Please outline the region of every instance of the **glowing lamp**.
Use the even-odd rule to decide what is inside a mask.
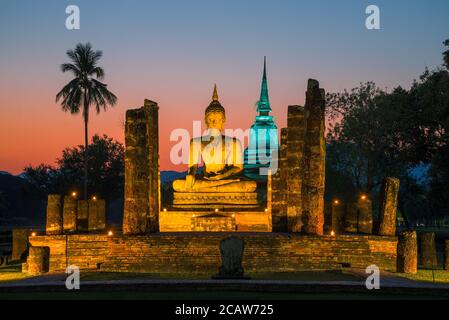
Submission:
[[[334,199],[334,204],[337,205],[339,204],[339,200],[337,198],[335,201]]]
[[[215,212],[219,212],[219,209],[217,208],[216,207]]]
[[[366,195],[362,195],[361,198],[361,200],[366,200],[367,198],[367,196]]]
[[[74,197],[78,196],[77,195],[77,193],[76,192],[72,192],[72,194],[70,194]]]
[[[110,230],[108,233],[108,236],[112,236],[113,234],[114,233]]]
[[[330,234],[331,236],[335,236],[335,232],[332,230]]]
[[[268,212],[268,208],[265,208],[265,212]]]
[[[163,208],[163,211],[166,212],[168,210],[165,208]]]
[[[97,200],[97,198],[98,197],[94,196],[93,195],[92,200],[96,201],[94,200]]]
[[[31,235],[33,237],[37,236],[36,235],[36,232],[32,232]]]

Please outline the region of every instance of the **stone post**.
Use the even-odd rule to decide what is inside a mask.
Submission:
[[[399,179],[388,177],[383,182],[380,194],[379,219],[379,227],[377,231],[378,235],[393,236],[396,234],[396,213],[398,200],[399,184]]]
[[[339,200],[336,199],[332,201],[331,208],[331,230],[335,232],[336,234],[340,234],[344,232],[344,219],[345,207],[343,203]]]
[[[325,140],[325,93],[324,89],[319,88],[319,82],[309,78],[305,106],[307,119],[305,139],[303,175],[302,198],[302,205],[304,220],[304,229],[305,233],[322,235],[324,224],[324,197],[325,175],[325,155],[326,151]]]
[[[307,117],[305,108],[301,106],[293,105],[288,107],[287,132],[287,157],[286,164],[288,169],[287,177],[288,181],[287,188],[287,212],[288,232],[301,232],[303,224],[302,219],[302,188],[303,178],[302,173],[306,126],[306,119]]]
[[[444,270],[445,270],[449,271],[449,240],[445,240],[444,245]]]
[[[88,226],[89,208],[88,201],[86,200],[78,200],[77,215],[77,229],[80,231],[88,231]]]
[[[272,222],[273,232],[287,232],[287,195],[286,191],[287,187],[287,169],[286,165],[287,151],[287,128],[281,128],[281,140],[279,156],[278,161],[278,170],[272,177]]]
[[[90,232],[93,231],[100,231],[105,229],[106,227],[106,219],[105,215],[106,205],[105,200],[97,199],[95,200],[91,199],[88,203],[89,212],[88,217],[88,229]]]
[[[65,196],[64,198],[63,211],[63,226],[64,232],[69,233],[76,232],[77,228],[77,206],[78,208],[77,200],[75,197],[71,196]]]
[[[49,265],[50,247],[39,247],[31,246],[29,250],[29,255],[27,261],[27,265],[28,273],[32,275],[38,275],[49,271]]]
[[[398,238],[397,264],[397,271],[403,273],[417,274],[418,247],[417,242],[417,236],[416,231],[405,231],[401,232]]]
[[[21,228],[19,229],[13,229],[12,232],[12,253],[11,260],[14,261],[20,261],[24,260],[25,257],[28,249],[28,241],[29,229]]]
[[[366,234],[372,234],[373,223],[372,212],[372,202],[367,196],[363,195],[358,199],[357,205],[358,207],[358,232]]]
[[[144,107],[126,111],[126,117],[125,140],[126,145],[125,160],[125,199],[123,225],[123,234],[140,234],[148,232],[159,232],[159,211],[160,207],[159,190],[159,162],[158,139],[158,104],[149,100],[145,100]]]
[[[46,214],[46,235],[57,235],[62,234],[63,230],[62,207],[61,199],[61,195],[55,194],[49,194],[48,197],[47,207]]]
[[[425,268],[433,269],[437,267],[437,254],[435,240],[435,233],[431,232],[422,233],[420,239],[420,258],[421,265]]]

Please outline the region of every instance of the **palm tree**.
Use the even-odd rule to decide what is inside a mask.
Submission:
[[[105,74],[103,69],[97,65],[98,62],[102,56],[102,51],[94,51],[90,43],[84,44],[79,43],[74,50],[68,50],[67,55],[72,63],[65,63],[61,65],[62,72],[71,72],[75,77],[67,84],[63,88],[56,96],[56,103],[62,98],[61,105],[63,111],[73,114],[79,114],[81,107],[83,113],[85,133],[84,166],[84,198],[87,199],[87,189],[88,170],[87,161],[89,107],[95,104],[97,115],[103,107],[106,112],[108,105],[114,106],[117,101],[117,97],[107,89],[107,85],[99,81],[103,79]]]

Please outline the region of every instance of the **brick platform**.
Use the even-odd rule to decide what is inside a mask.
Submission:
[[[50,246],[50,272],[63,271],[67,265],[76,265],[83,269],[99,269],[103,271],[196,274],[215,275],[220,265],[219,242],[229,234],[240,236],[245,242],[243,265],[246,272],[287,272],[303,270],[325,270],[340,269],[343,264],[355,268],[365,268],[373,263],[383,270],[396,271],[397,237],[377,236],[341,235],[336,237],[273,233],[161,233],[139,236],[74,235],[54,236],[37,236],[29,239],[33,246]]]

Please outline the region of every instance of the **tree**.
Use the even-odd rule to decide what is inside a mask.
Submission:
[[[443,57],[444,65],[449,71],[449,49],[444,52],[443,53]],[[444,46],[449,47],[449,39],[448,39],[443,42]]]
[[[92,139],[92,143],[88,145],[87,153],[84,145],[80,145],[72,148],[67,148],[62,151],[62,157],[57,159],[57,166],[53,167],[48,165],[42,164],[36,167],[26,167],[24,170],[27,178],[45,194],[52,193],[63,194],[67,194],[74,190],[80,190],[84,183],[83,177],[84,167],[84,156],[87,154],[89,172],[88,173],[90,177],[88,187],[91,193],[107,200],[111,200],[115,199],[123,194],[124,178],[124,156],[125,148],[121,143],[112,139],[105,135],[101,137],[95,134]]]
[[[407,101],[406,91],[399,87],[390,94],[376,87],[374,83],[366,82],[348,92],[346,90],[342,93],[332,93],[327,95],[328,115],[333,123],[327,135],[328,165],[350,179],[355,190],[369,193],[379,186],[385,176],[392,175],[396,176],[404,173],[405,165],[401,162],[402,150],[406,148],[401,139],[400,129],[401,125],[401,110],[405,108]]]
[[[84,121],[85,143],[84,151],[88,149],[88,131],[89,111],[90,105],[95,105],[97,114],[99,113],[102,108],[106,111],[108,105],[114,106],[117,101],[117,97],[107,89],[107,85],[99,81],[103,79],[105,74],[104,70],[97,65],[102,55],[102,51],[94,51],[89,43],[85,44],[79,43],[74,50],[68,50],[67,55],[72,63],[65,63],[61,65],[62,73],[71,72],[75,78],[65,85],[62,89],[56,96],[56,102],[62,99],[61,104],[63,111],[73,114],[79,114],[81,107]],[[87,200],[88,174],[88,163],[87,154],[84,154],[84,196]]]

